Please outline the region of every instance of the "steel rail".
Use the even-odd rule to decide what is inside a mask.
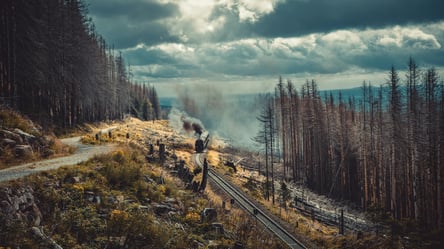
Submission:
[[[223,190],[232,197],[239,206],[252,215],[258,220],[270,231],[276,235],[285,243],[292,249],[306,249],[306,247],[285,229],[278,223],[263,212],[262,209],[258,207],[258,205],[252,202],[240,191],[234,187],[210,168],[208,172],[208,175],[213,182],[215,183]],[[200,153],[195,153],[195,159],[196,163],[202,168],[202,164],[200,160]]]

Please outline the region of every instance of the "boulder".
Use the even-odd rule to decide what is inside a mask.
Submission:
[[[156,204],[152,207],[154,207],[154,211],[156,215],[160,215],[170,212],[176,212],[178,211],[174,208],[168,205],[158,204]]]
[[[32,139],[31,140],[35,138],[35,136],[31,134],[25,132],[20,129],[16,128],[14,129],[14,133],[15,133],[19,135],[26,140],[28,139]]]
[[[59,245],[50,237],[45,234],[43,230],[35,226],[31,228],[31,230],[33,234],[37,239],[41,241],[41,242],[46,248],[59,249],[64,249]]]
[[[13,132],[6,130],[0,130],[0,135],[1,137],[10,139],[15,141],[16,143],[21,144],[23,143],[23,139],[17,134]]]
[[[217,218],[217,211],[213,208],[205,208],[201,213],[201,222],[214,222]]]
[[[33,196],[34,190],[30,187],[21,187],[16,189],[2,188],[0,190],[0,207],[3,214],[11,219],[19,219],[27,224],[34,226],[39,226],[43,220],[43,216],[40,210],[35,201],[34,194]]]
[[[74,177],[69,177],[65,178],[64,183],[73,184],[79,183],[83,181],[82,180],[80,176],[76,176]]]
[[[16,141],[8,138],[4,138],[2,141],[2,146],[7,147],[14,147],[17,143]]]
[[[31,146],[29,145],[17,145],[14,150],[15,150],[15,153],[16,157],[31,157],[33,155],[33,151]]]
[[[43,148],[42,155],[42,156],[46,158],[51,156],[55,154],[55,150],[47,148],[45,148],[44,150]]]

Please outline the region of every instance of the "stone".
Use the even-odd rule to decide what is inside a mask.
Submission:
[[[3,214],[11,219],[18,219],[28,225],[33,226],[39,226],[42,222],[43,216],[40,210],[35,201],[34,192],[32,188],[30,186],[26,187],[21,187],[13,189],[5,188],[0,188],[0,207]]]
[[[16,157],[31,157],[33,155],[33,151],[31,146],[29,145],[17,145],[15,148],[15,153]]]
[[[166,197],[164,201],[164,203],[172,204],[176,204],[179,202],[174,198],[170,197]]]
[[[17,142],[13,140],[8,138],[4,138],[2,141],[2,146],[7,147],[14,147],[17,143]]]
[[[238,241],[236,242],[235,243],[235,244],[233,248],[234,249],[244,249],[244,246],[242,242]]]
[[[6,130],[0,130],[0,136],[6,138],[8,138],[12,140],[17,141],[15,142],[19,144],[23,143],[23,139],[17,134],[13,132]]]
[[[47,148],[45,148],[42,153],[42,156],[46,158],[51,156],[55,154],[55,150]]]
[[[74,184],[79,183],[81,182],[81,178],[78,176],[74,176],[76,177],[71,177],[66,180],[65,183],[69,183]]]
[[[201,222],[214,222],[217,218],[217,211],[213,208],[205,208],[201,213]]]
[[[125,199],[123,195],[118,195],[120,196],[116,196],[116,199],[118,203],[122,203]]]
[[[153,205],[154,209],[154,213],[155,211],[156,215],[160,215],[170,212],[176,212],[178,211],[174,208],[170,206],[161,204],[155,204],[156,205]]]
[[[26,143],[30,144],[34,143],[33,142],[36,138],[35,136],[25,132],[20,129],[16,128],[14,129],[14,133],[18,134],[25,142],[26,140]]]
[[[145,181],[151,183],[155,183],[155,181],[147,175],[144,175],[144,177]]]
[[[95,194],[94,192],[90,191],[85,191],[84,194],[86,200],[90,202],[94,202]]]
[[[35,237],[43,242],[47,248],[58,249],[64,249],[59,245],[51,238],[45,234],[44,233],[41,229],[35,226],[30,229]]]
[[[224,234],[224,229],[222,223],[218,223],[214,222],[213,224],[212,222],[212,226],[215,230],[215,233],[221,235],[219,234]]]

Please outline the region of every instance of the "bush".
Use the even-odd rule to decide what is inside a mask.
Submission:
[[[124,164],[119,164],[115,163],[110,163],[100,170],[103,176],[107,179],[108,183],[114,187],[121,188],[125,188],[134,187],[138,179],[142,178],[142,173],[140,168],[141,167],[132,163]]]

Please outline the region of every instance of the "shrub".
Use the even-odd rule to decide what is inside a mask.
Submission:
[[[199,223],[200,221],[200,215],[196,212],[188,212],[185,217],[185,221],[190,224]]]
[[[121,164],[125,163],[126,159],[125,156],[125,152],[123,150],[119,149],[120,150],[114,151],[112,156],[113,160]]]
[[[100,170],[100,171],[105,177],[112,186],[119,188],[126,188],[133,187],[137,181],[139,179],[143,176],[139,166],[132,163],[120,165],[116,163],[110,163]]]

